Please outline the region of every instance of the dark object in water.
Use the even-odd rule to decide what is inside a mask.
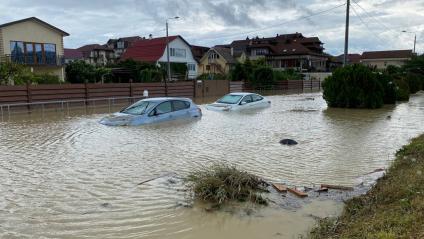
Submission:
[[[299,144],[294,140],[290,139],[284,139],[280,141],[280,144],[285,145],[295,145]]]
[[[391,115],[387,116],[386,119],[389,119],[387,120],[391,119]]]

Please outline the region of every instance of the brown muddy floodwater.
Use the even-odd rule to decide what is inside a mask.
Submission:
[[[142,185],[137,183],[170,172],[182,177],[193,169],[219,162],[226,162],[270,180],[283,182],[294,185],[309,185],[321,183],[355,185],[360,177],[378,168],[386,167],[394,157],[394,153],[411,138],[424,131],[424,93],[412,96],[409,102],[374,110],[328,109],[319,93],[297,95],[270,96],[273,106],[265,110],[241,113],[222,113],[206,111],[203,106],[204,117],[200,120],[191,122],[178,122],[139,127],[108,127],[98,124],[98,120],[106,114],[75,115],[11,118],[0,123],[0,238],[243,238],[294,238],[306,232],[314,223],[314,219],[308,215],[324,216],[340,213],[342,204],[327,200],[312,200],[296,210],[286,208],[273,204],[265,208],[242,205],[237,209],[209,213],[197,206],[187,208],[187,195],[182,184],[173,184],[173,179],[161,178]],[[299,142],[298,146],[288,147],[278,144],[282,138],[292,138]]]

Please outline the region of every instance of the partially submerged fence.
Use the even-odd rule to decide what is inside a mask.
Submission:
[[[67,107],[71,104],[88,105],[109,105],[117,103],[127,104],[143,97],[143,92],[148,91],[148,97],[158,97],[165,96],[167,91],[167,96],[192,98],[199,97],[212,97],[221,96],[230,92],[256,91],[267,90],[286,91],[295,90],[301,92],[307,89],[321,89],[321,82],[318,80],[305,80],[281,81],[274,85],[261,88],[254,89],[244,82],[238,82],[223,80],[205,80],[203,81],[186,81],[167,83],[167,86],[163,83],[120,83],[98,84],[63,84],[41,85],[7,86],[0,86],[0,113],[3,115],[5,111],[10,111],[10,108],[23,108],[30,109],[37,105],[42,105],[43,109],[50,106],[55,107]]]

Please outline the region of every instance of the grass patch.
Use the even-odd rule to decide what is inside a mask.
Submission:
[[[234,201],[244,202],[247,201],[263,205],[267,205],[267,201],[259,193],[267,191],[265,182],[258,177],[247,172],[238,170],[237,167],[218,164],[207,168],[195,171],[187,176],[186,181],[193,193],[196,200],[212,203],[219,206],[227,202]]]
[[[346,202],[345,208],[342,214],[339,218],[329,219],[323,219],[318,221],[318,226],[311,231],[309,237],[314,239],[329,238],[373,238],[380,239],[403,238],[424,238],[424,133],[397,152],[395,160],[385,176],[379,179],[374,187],[366,194],[352,199]]]

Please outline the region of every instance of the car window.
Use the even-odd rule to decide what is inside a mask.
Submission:
[[[176,111],[182,110],[190,108],[190,103],[186,101],[176,100],[174,101],[172,101],[173,106],[173,110]]]
[[[253,102],[252,95],[248,95],[244,97],[242,101],[243,102],[249,103]]]
[[[172,106],[170,101],[166,101],[166,102],[161,103],[157,106],[156,107],[154,111],[153,109],[153,112],[156,111],[156,115],[162,114],[169,113],[172,111]]]
[[[139,101],[121,111],[121,113],[123,113],[135,115],[139,115],[144,114],[146,110],[149,106],[150,102],[146,101]]]
[[[235,104],[239,102],[239,101],[242,97],[242,95],[237,95],[229,94],[227,95],[226,95],[217,101],[217,103],[231,104]]]
[[[264,98],[262,96],[256,94],[252,95],[252,97],[254,102],[262,100]]]

